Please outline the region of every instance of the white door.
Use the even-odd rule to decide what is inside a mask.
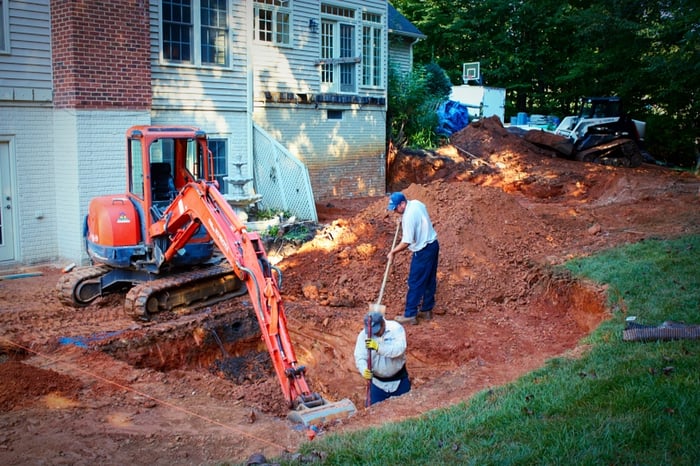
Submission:
[[[504,122],[505,110],[505,89],[499,88],[485,88],[483,100],[483,117],[486,118],[495,115],[499,117],[502,123]]]
[[[13,201],[11,179],[10,147],[8,142],[4,141],[0,141],[0,210],[0,261],[11,261],[15,260],[14,230],[13,219]]]

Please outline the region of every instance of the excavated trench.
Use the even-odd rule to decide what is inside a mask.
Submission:
[[[261,332],[252,307],[241,305],[240,301],[232,300],[225,310],[213,310],[209,308],[201,312],[122,333],[110,339],[105,339],[99,346],[100,350],[137,368],[149,368],[161,371],[167,371],[175,369],[200,370],[207,370],[238,383],[248,380],[257,380],[271,375],[272,367],[264,343],[261,339]]]
[[[437,315],[432,322],[406,328],[409,344],[408,353],[414,390],[431,392],[431,387],[449,373],[459,374],[461,366],[470,367],[477,383],[482,367],[497,369],[505,375],[515,371],[523,354],[555,356],[575,347],[578,341],[609,317],[604,296],[600,289],[544,267],[533,267],[525,280],[528,284],[519,299],[510,296],[483,308],[452,308],[444,315]],[[137,369],[146,368],[164,372],[182,370],[211,373],[236,385],[242,385],[275,379],[275,374],[253,308],[245,298],[233,299],[169,320],[132,326],[127,329],[63,342],[83,344],[95,348]],[[292,300],[289,307],[289,329],[299,361],[308,368],[309,381],[313,389],[329,399],[350,398],[357,406],[362,405],[363,389],[355,368],[352,353],[356,331],[347,332],[349,313],[361,315],[359,311],[324,306],[317,302]],[[274,396],[264,400],[253,394],[249,400],[264,411],[277,412],[282,405]],[[538,358],[529,357],[521,370],[534,369],[526,364],[541,364]],[[301,321],[293,315],[318,316],[316,321]],[[446,336],[436,341],[435,334]]]

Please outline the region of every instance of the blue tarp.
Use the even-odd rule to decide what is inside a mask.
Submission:
[[[124,329],[119,331],[103,332],[96,333],[92,335],[86,337],[82,336],[72,337],[59,337],[59,344],[64,345],[73,345],[82,348],[88,348],[90,343],[92,343],[106,339],[111,337],[116,336],[124,332]]]
[[[448,137],[462,129],[469,124],[469,114],[466,106],[459,102],[451,100],[447,100],[440,104],[436,112],[438,116],[438,127],[436,131],[439,135]]]

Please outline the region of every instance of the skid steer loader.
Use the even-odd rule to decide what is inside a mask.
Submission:
[[[555,150],[566,158],[614,166],[633,167],[639,166],[644,162],[646,154],[643,147],[646,125],[643,121],[634,120],[624,113],[622,103],[619,97],[590,97],[583,99],[579,115],[565,117],[552,133],[534,130],[529,131],[524,135],[525,139],[535,144]]]

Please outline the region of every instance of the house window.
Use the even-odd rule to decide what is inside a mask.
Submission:
[[[162,0],[162,52],[164,61],[179,63],[187,63],[197,65],[207,65],[228,66],[228,38],[229,34],[227,0]]]
[[[228,176],[228,169],[226,149],[226,139],[208,139],[208,149],[212,152],[213,160],[213,168],[214,172],[213,174],[219,185],[219,191],[223,194],[227,194],[229,190],[228,184],[224,178]]]
[[[291,0],[255,0],[254,9],[254,18],[255,38],[260,41],[267,42],[277,45],[291,45]]]
[[[9,0],[0,0],[0,52],[10,53],[9,30],[9,21],[8,6]]]
[[[342,120],[343,118],[343,111],[341,110],[334,110],[330,109],[328,110],[327,111],[327,119],[330,120]]]
[[[362,58],[362,85],[367,86],[380,87],[382,83],[382,16],[378,14],[363,12],[363,40],[362,45],[363,49]]]
[[[330,5],[322,4],[321,9],[322,18],[321,25],[321,80],[323,92],[342,92],[351,93],[356,92],[356,80],[358,60],[356,56],[354,15],[354,10]]]
[[[227,15],[227,0],[200,0],[201,22],[202,62],[206,64],[227,65],[227,49],[228,26]]]

